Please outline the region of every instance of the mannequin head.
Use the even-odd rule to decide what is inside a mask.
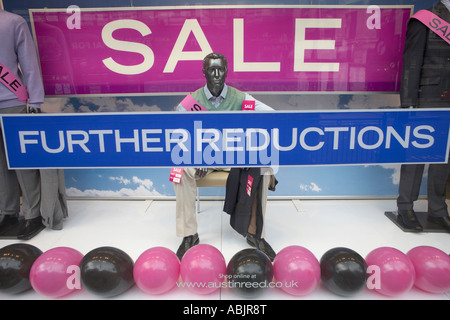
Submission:
[[[225,81],[227,74],[228,68],[227,63],[227,59],[222,54],[218,53],[211,53],[206,56],[203,61],[203,74],[206,79],[207,86],[209,90],[213,96],[219,96],[224,87]]]

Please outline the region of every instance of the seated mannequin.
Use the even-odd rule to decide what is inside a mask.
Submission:
[[[192,96],[205,108],[209,111],[232,111],[242,110],[242,104],[244,100],[255,100],[255,110],[273,110],[270,107],[256,100],[251,96],[225,84],[225,80],[227,75],[227,60],[222,54],[212,53],[203,58],[203,74],[206,79],[206,85],[193,93]],[[183,174],[180,183],[174,183],[174,187],[176,195],[176,232],[178,237],[183,237],[182,242],[177,251],[177,255],[180,260],[188,249],[199,243],[199,237],[197,231],[197,220],[195,211],[196,181],[216,170],[222,170],[211,168],[184,168]],[[250,232],[246,237],[248,243],[266,253],[272,261],[276,254],[269,244],[262,238]],[[270,176],[268,175],[263,181],[263,187],[266,191],[270,182]],[[177,111],[187,111],[181,104],[177,106]],[[267,196],[262,201],[264,209],[263,214],[265,213],[265,207]],[[256,226],[249,226],[249,230],[256,230]]]

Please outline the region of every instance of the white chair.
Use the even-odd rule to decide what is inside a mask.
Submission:
[[[196,203],[196,210],[198,214],[200,211],[199,190],[200,187],[225,187],[226,183],[229,173],[228,171],[215,171],[196,181],[197,186]]]

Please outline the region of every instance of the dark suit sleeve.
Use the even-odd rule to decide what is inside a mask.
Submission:
[[[428,28],[416,19],[411,19],[408,24],[406,36],[405,47],[403,54],[403,63],[401,81],[400,97],[401,101],[401,107],[417,106],[418,102],[418,96],[423,60],[428,34]]]
[[[226,191],[223,211],[229,214],[229,215],[233,215],[235,211],[235,207],[237,202],[239,189],[239,185],[241,169],[239,168],[231,168],[226,184]]]

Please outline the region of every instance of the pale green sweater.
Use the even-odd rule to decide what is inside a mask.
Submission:
[[[238,90],[228,85],[228,89],[226,97],[220,105],[216,108],[207,98],[204,92],[204,88],[203,87],[199,89],[192,93],[193,98],[202,106],[210,111],[238,111],[242,110],[242,105],[245,98],[245,93]]]

